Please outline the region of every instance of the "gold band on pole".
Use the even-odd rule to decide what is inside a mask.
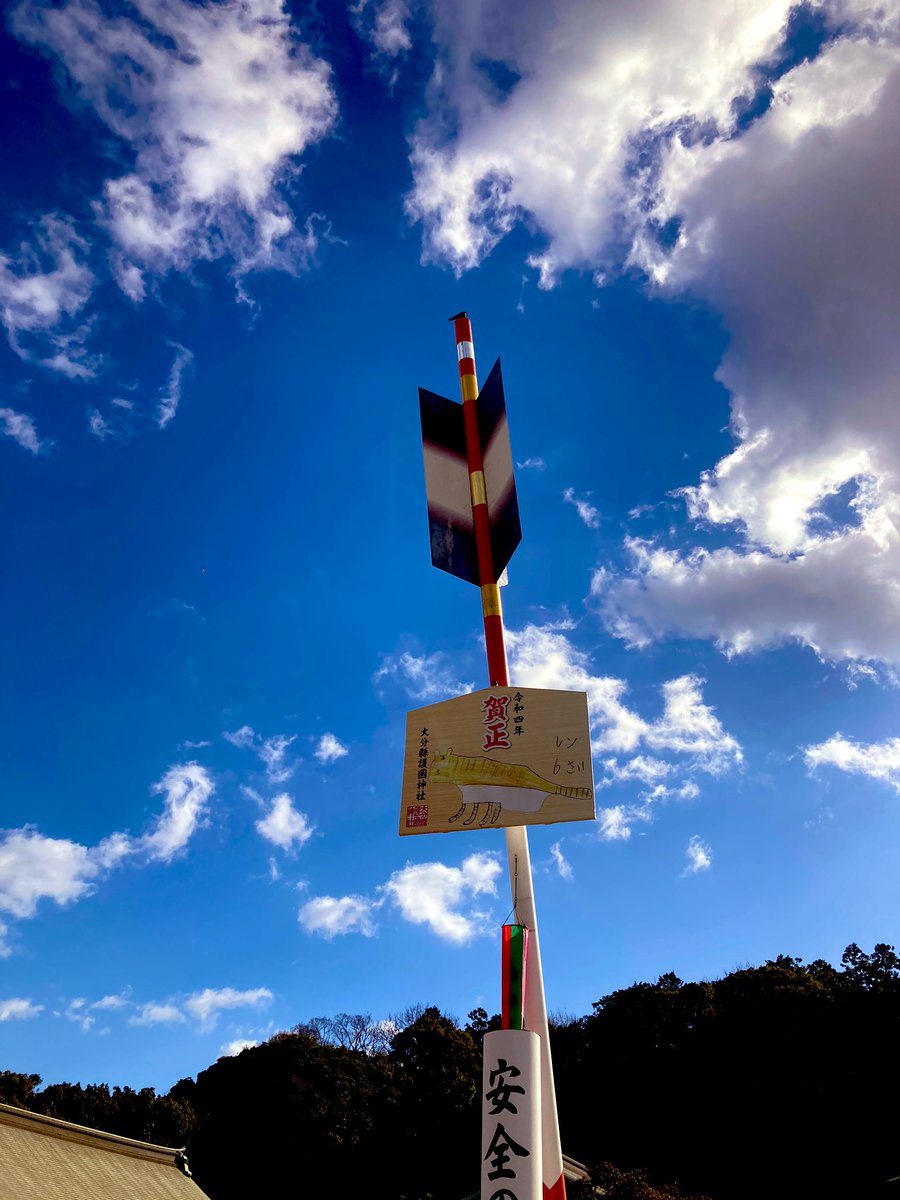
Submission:
[[[473,507],[480,504],[486,504],[487,502],[485,479],[483,471],[479,470],[470,473],[469,477],[471,497]]]
[[[484,585],[481,588],[483,616],[502,616],[502,610],[499,584],[493,583]]]

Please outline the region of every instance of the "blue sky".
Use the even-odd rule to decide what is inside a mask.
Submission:
[[[498,927],[510,909],[498,832],[396,837],[405,711],[484,684],[478,591],[430,568],[416,387],[457,395],[451,313],[470,312],[481,377],[502,356],[524,534],[503,597],[516,682],[589,692],[599,810],[597,824],[536,828],[531,832],[549,1008],[582,1014],[603,993],[670,970],[697,979],[781,953],[836,960],[847,942],[896,941],[900,508],[897,404],[900,12],[896,3],[630,3],[364,0],[357,5],[25,3],[9,7],[0,41],[4,185],[0,211],[0,477],[4,502],[0,853],[0,1042],[3,1067],[60,1079],[166,1086],[232,1048],[318,1014],[360,1010],[382,1018],[420,1000],[457,1013],[498,1006]]]

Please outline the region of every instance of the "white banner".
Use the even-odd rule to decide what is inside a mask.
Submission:
[[[536,1033],[525,1030],[498,1030],[485,1035],[483,1045],[481,1200],[542,1200],[542,1149],[540,1083],[540,1039]]]

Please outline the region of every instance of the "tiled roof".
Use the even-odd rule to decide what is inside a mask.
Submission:
[[[150,1144],[80,1126],[0,1103],[0,1200],[205,1200],[205,1195],[184,1171],[182,1151]]]

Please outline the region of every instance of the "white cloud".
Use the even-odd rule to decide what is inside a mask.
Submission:
[[[171,1003],[148,1002],[140,1006],[140,1011],[129,1019],[129,1024],[133,1026],[150,1026],[158,1024],[183,1024],[186,1020],[185,1016],[177,1006]]]
[[[318,934],[330,941],[336,936],[351,933],[358,933],[371,938],[376,932],[373,913],[381,903],[359,895],[349,895],[338,897],[324,895],[310,899],[299,909],[298,918],[306,932]]]
[[[880,743],[860,744],[837,733],[822,743],[805,747],[803,752],[806,765],[812,770],[822,766],[830,766],[850,774],[864,775],[890,785],[900,793],[900,738],[891,738]]]
[[[355,25],[371,43],[377,55],[389,59],[394,59],[411,49],[412,41],[407,25],[411,17],[410,5],[404,0],[358,0],[357,4],[351,7]]]
[[[222,1011],[247,1007],[258,1009],[267,1006],[273,999],[273,994],[268,988],[262,987],[241,991],[228,987],[219,989],[207,988],[188,997],[184,1002],[184,1009],[199,1022],[201,1030],[205,1032],[214,1029]]]
[[[21,998],[10,998],[0,1001],[0,1022],[11,1020],[28,1019],[36,1016],[43,1011],[43,1006],[33,1004],[29,999]]]
[[[79,899],[92,891],[100,869],[88,848],[70,840],[45,837],[32,825],[8,831],[0,844],[0,909],[22,919],[32,917],[40,900],[48,899],[62,906]]]
[[[219,1057],[231,1057],[236,1056],[246,1049],[259,1045],[259,1042],[251,1039],[235,1039],[223,1045],[219,1050]]]
[[[411,699],[426,703],[469,692],[475,688],[473,683],[459,681],[445,653],[439,651],[429,655],[416,656],[408,652],[395,656],[385,655],[382,664],[372,677],[377,688],[384,680],[393,679],[400,683]]]
[[[508,630],[512,677],[525,686],[587,692],[594,753],[633,754],[643,742],[651,751],[668,751],[689,757],[691,767],[715,774],[742,762],[742,750],[734,737],[726,732],[712,709],[702,701],[702,679],[691,674],[663,683],[664,714],[655,721],[648,721],[626,706],[624,699],[628,687],[623,679],[591,674],[589,655],[575,647],[566,635],[569,624],[529,625],[518,631]],[[611,778],[648,778],[668,773],[665,766],[655,766],[653,760],[637,755],[623,768],[614,757],[610,761]]]
[[[296,740],[296,736],[276,735],[262,741],[258,753],[265,766],[267,777],[271,783],[281,783],[290,778],[294,771],[294,767],[285,763],[286,753],[291,744]]]
[[[442,939],[457,944],[464,944],[488,929],[488,916],[477,910],[459,911],[463,902],[483,894],[496,895],[496,881],[502,870],[499,860],[493,854],[479,853],[467,857],[458,868],[435,862],[409,865],[393,873],[383,888],[398,908],[404,919],[414,924],[425,924]]]
[[[539,457],[529,457],[523,461],[515,463],[518,469],[532,469],[542,471],[546,469],[546,463],[544,459]]]
[[[796,641],[828,660],[900,662],[900,417],[895,395],[900,359],[895,315],[900,307],[900,190],[896,182],[900,101],[900,24],[897,5],[823,0],[814,6],[828,36],[822,53],[784,72],[777,66],[791,14],[802,10],[787,0],[742,4],[568,0],[554,6],[525,1],[514,22],[503,21],[499,0],[475,2],[462,22],[448,0],[432,0],[440,57],[429,95],[431,111],[413,135],[411,215],[425,224],[425,254],[463,270],[476,264],[521,220],[545,238],[530,260],[548,287],[568,268],[592,270],[599,287],[623,265],[644,270],[651,288],[670,298],[688,293],[719,312],[731,339],[717,377],[731,392],[735,449],[683,491],[691,519],[731,530],[734,545],[711,551],[640,546],[629,577],[605,592],[604,613],[612,631],[638,645],[667,634],[713,639],[729,654]],[[751,121],[741,115],[767,88],[760,67],[774,77],[770,105]],[[504,66],[510,82],[500,88],[484,60]]]
[[[604,777],[603,784],[609,785],[615,782],[639,781],[645,784],[656,784],[673,773],[674,765],[663,760],[638,755],[621,763],[615,757],[602,760]]]
[[[349,750],[342,744],[334,734],[326,732],[320,739],[314,754],[317,760],[324,764],[331,763],[347,755]]]
[[[275,784],[286,782],[294,773],[295,765],[286,762],[287,751],[296,739],[296,735],[274,735],[268,738],[262,738],[248,725],[244,725],[236,731],[223,733],[223,738],[238,748],[253,749],[264,765],[269,782]]]
[[[119,1010],[129,1005],[130,1001],[126,994],[109,994],[96,1001],[92,1002],[89,1007],[93,1010],[102,1011]]]
[[[164,812],[158,817],[153,829],[139,839],[139,847],[153,860],[169,862],[186,847],[193,834],[204,825],[210,799],[214,791],[214,785],[208,771],[195,762],[171,767],[152,790],[154,794],[165,794]]]
[[[695,675],[685,675],[662,684],[664,707],[663,716],[648,726],[643,738],[652,750],[667,750],[690,755],[696,764],[712,774],[718,774],[742,762],[742,751],[736,739],[725,731],[714,711],[702,701],[701,687],[704,681]]]
[[[606,246],[640,214],[638,202],[653,180],[639,154],[687,127],[703,126],[729,137],[737,121],[732,100],[755,91],[754,68],[777,50],[791,0],[742,5],[655,0],[637,6],[627,0],[567,0],[550,6],[538,0],[522,0],[512,22],[499,0],[470,4],[464,21],[449,0],[434,0],[435,40],[443,52],[431,86],[432,113],[416,129],[412,145],[414,188],[409,201],[410,215],[424,223],[426,255],[462,270],[476,265],[521,219],[539,227],[547,246],[530,260],[548,285],[565,267],[604,268]],[[485,63],[503,66],[512,85],[501,88]]]
[[[76,998],[69,1003],[63,1015],[68,1020],[79,1025],[83,1032],[87,1033],[95,1023],[96,1019],[88,1010],[86,998]]]
[[[255,734],[253,729],[249,725],[245,725],[233,732],[223,732],[222,737],[236,748],[253,748],[255,740]]]
[[[162,5],[136,0],[134,18],[124,12],[108,17],[94,0],[73,0],[61,7],[49,8],[27,1],[14,11],[11,25],[19,37],[48,49],[62,61],[81,96],[133,155],[133,168],[120,177],[106,180],[96,216],[114,243],[113,269],[122,289],[137,302],[145,293],[144,274],[188,269],[194,261],[229,256],[239,273],[264,265],[293,269],[307,261],[316,244],[310,226],[298,231],[282,190],[296,172],[300,155],[331,131],[338,108],[327,65],[300,41],[281,0],[241,0],[233,4],[196,4],[178,0]]]
[[[589,528],[594,529],[599,528],[601,521],[601,515],[598,509],[586,499],[576,497],[573,487],[564,489],[563,496],[564,501],[574,506],[582,522]]]
[[[87,243],[76,231],[71,220],[49,213],[34,224],[32,242],[23,243],[16,259],[0,252],[0,316],[11,347],[21,359],[35,362],[72,378],[89,378],[96,374],[101,361],[87,352],[85,344],[89,331],[89,323],[79,323],[80,315],[94,288],[95,276],[85,261],[88,249]]]
[[[148,832],[138,837],[122,832],[114,832],[93,848],[65,839],[47,837],[31,826],[6,831],[0,843],[0,910],[21,919],[33,918],[40,900],[49,900],[63,907],[90,894],[105,873],[131,859],[168,863],[184,848],[197,829],[202,826],[214,788],[208,773],[195,763],[172,766],[152,791],[156,794],[165,793],[164,808]]]
[[[273,799],[270,810],[265,817],[256,822],[255,827],[262,837],[287,851],[291,850],[295,844],[299,847],[305,844],[313,834],[313,827],[306,815],[294,808],[291,797],[286,793],[281,793]]]
[[[88,424],[89,432],[99,440],[103,441],[115,434],[113,428],[98,409],[92,407],[87,410]]]
[[[570,881],[575,877],[571,865],[565,857],[561,849],[560,843],[556,842],[551,845],[550,852],[553,861],[556,866],[560,876],[566,881]]]
[[[182,345],[172,342],[175,353],[166,384],[161,390],[156,415],[157,426],[161,429],[165,428],[174,417],[181,400],[182,388],[182,378],[186,369],[193,361],[193,353]]]
[[[34,454],[38,454],[50,444],[39,438],[33,419],[30,415],[18,412],[8,407],[0,407],[0,432],[16,441],[18,445]]]
[[[709,869],[712,864],[712,851],[710,846],[701,840],[698,835],[692,835],[686,849],[687,865],[683,871],[684,875],[695,874]]]
[[[739,653],[796,641],[826,660],[900,662],[900,601],[895,584],[900,568],[900,427],[895,400],[900,350],[893,319],[900,303],[900,262],[896,254],[900,193],[892,174],[899,149],[900,49],[888,6],[870,38],[851,32],[780,80],[769,112],[738,140],[716,147],[682,147],[673,155],[660,183],[660,215],[677,210],[683,222],[682,238],[658,267],[664,288],[697,292],[723,312],[733,335],[718,376],[732,393],[732,423],[737,447],[684,492],[692,519],[734,528],[741,538],[738,547],[676,554],[638,543],[631,577],[612,589],[603,606],[611,628],[635,643],[670,633],[714,639],[726,653]]]
[[[599,838],[604,841],[627,840],[631,838],[631,817],[624,806],[620,805],[598,810]]]

